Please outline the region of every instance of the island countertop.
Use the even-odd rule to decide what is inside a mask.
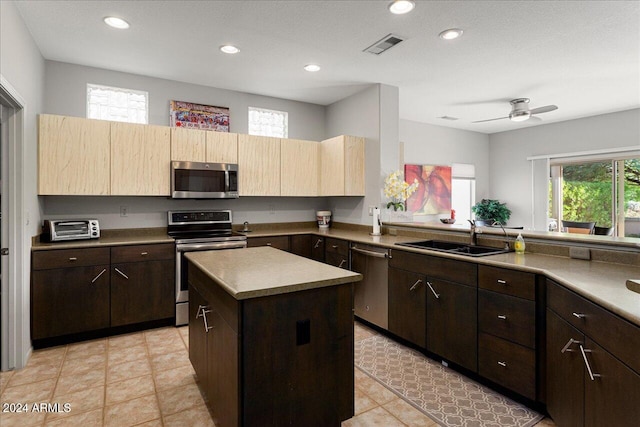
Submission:
[[[300,291],[354,282],[362,280],[362,274],[353,272],[321,263],[270,247],[256,247],[252,248],[190,252],[185,254],[185,257],[216,283],[237,300],[239,300]]]

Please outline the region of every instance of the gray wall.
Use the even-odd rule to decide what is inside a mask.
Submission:
[[[325,106],[256,95],[179,82],[52,61],[46,61],[45,113],[86,117],[86,84],[91,83],[149,91],[149,120],[150,124],[169,125],[169,100],[181,100],[228,107],[230,111],[230,126],[232,132],[247,133],[249,106],[288,111],[289,138],[316,140],[325,140]],[[215,209],[233,209],[235,224],[247,221],[253,223],[303,221],[315,221],[315,210],[326,208],[327,200],[322,198],[296,198],[246,197],[236,200],[211,200],[205,201],[181,200],[153,197],[71,197],[48,196],[41,197],[44,216],[48,218],[85,217],[97,217],[104,228],[166,227],[166,214],[167,210],[208,208]],[[120,206],[127,206],[129,213],[127,217],[120,217]]]
[[[550,154],[557,154],[635,146],[640,147],[640,108],[625,111],[533,127],[489,135],[489,151],[492,167],[490,171],[490,196],[506,202],[513,212],[509,224],[519,224],[532,227],[531,211],[532,205],[531,164],[526,157]]]
[[[4,336],[3,346],[9,344],[3,351],[9,351],[9,367],[23,367],[31,347],[29,328],[29,314],[30,294],[29,289],[31,236],[36,234],[40,220],[40,210],[36,191],[37,139],[36,116],[41,112],[43,103],[45,66],[44,60],[40,53],[13,2],[0,1],[0,74],[17,93],[24,103],[23,115],[24,119],[22,153],[18,157],[17,162],[9,168],[9,172],[14,171],[10,179],[14,179],[22,185],[22,194],[13,195],[18,202],[17,215],[13,219],[20,230],[14,230],[18,236],[22,236],[21,241],[11,243],[19,253],[10,255],[11,272],[16,273],[9,278],[7,272],[3,272],[3,288],[12,290],[2,296],[5,301],[9,299],[9,313],[3,311],[3,319],[9,319],[8,324],[3,324],[3,331],[10,331]],[[9,187],[8,183],[4,183],[4,189]],[[20,199],[23,206],[20,210]]]

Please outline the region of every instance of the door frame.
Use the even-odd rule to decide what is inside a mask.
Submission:
[[[22,226],[24,215],[24,199],[23,195],[24,173],[24,146],[26,103],[12,85],[0,73],[0,100],[3,125],[2,128],[3,154],[2,158],[3,194],[1,206],[2,212],[2,239],[9,251],[9,256],[1,256],[3,264],[1,285],[2,289],[2,297],[0,303],[2,307],[2,319],[0,331],[1,348],[0,357],[0,371],[23,367],[28,359],[31,348],[29,329],[29,319],[30,315],[28,306],[30,287],[24,273],[25,259],[25,230]]]

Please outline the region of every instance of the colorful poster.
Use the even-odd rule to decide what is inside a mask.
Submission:
[[[451,210],[451,189],[452,185],[451,176],[451,166],[417,165],[405,164],[404,169],[404,178],[407,183],[413,183],[415,178],[419,184],[418,189],[407,199],[406,204],[407,211],[412,212],[416,215],[430,215],[445,214],[449,215]]]
[[[192,129],[196,129],[209,130],[221,132],[229,132],[229,109],[225,107],[210,106],[180,101],[170,101],[170,126]]]

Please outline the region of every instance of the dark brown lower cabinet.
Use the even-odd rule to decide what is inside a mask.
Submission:
[[[92,266],[59,268],[48,270],[38,270],[32,272],[31,306],[32,328],[31,336],[33,340],[56,337],[70,334],[102,329],[110,327],[109,280],[109,264]]]
[[[477,355],[477,287],[464,285],[449,281],[431,278],[427,275],[427,319],[426,323],[427,329],[427,350],[437,354],[448,360],[474,372],[478,370]]]
[[[426,326],[427,322],[426,309],[426,277],[421,274],[390,267],[388,275],[389,279],[388,302],[389,331],[402,338],[422,348],[426,348]]]
[[[342,421],[354,415],[353,318],[353,285],[349,284],[243,300],[236,300],[217,285],[206,275],[189,263],[190,318],[189,323],[189,351],[191,360],[218,427],[241,426],[340,426]]]
[[[316,237],[309,234],[304,234],[300,235],[290,235],[290,249],[291,253],[308,258],[312,259],[312,237]]]

